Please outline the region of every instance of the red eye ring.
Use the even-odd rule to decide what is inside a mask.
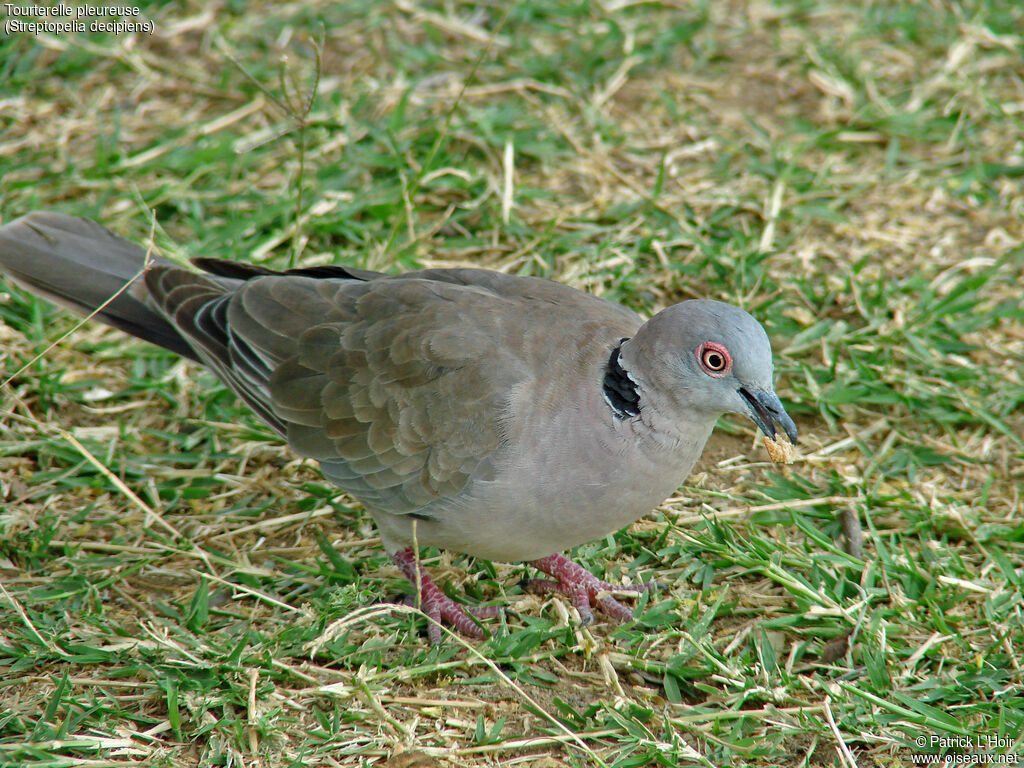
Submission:
[[[699,363],[703,371],[712,377],[723,377],[731,373],[732,363],[731,355],[723,345],[711,341],[707,341],[699,345],[695,352]]]

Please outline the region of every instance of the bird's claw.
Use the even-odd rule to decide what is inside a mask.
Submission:
[[[434,646],[441,642],[443,630],[445,625],[466,636],[476,639],[484,639],[485,633],[475,619],[487,619],[497,617],[501,611],[500,607],[490,606],[473,607],[461,605],[443,593],[429,575],[421,566],[412,548],[394,553],[391,557],[410,583],[419,587],[419,608],[428,618],[428,638]],[[417,601],[411,598],[409,602],[415,605]]]
[[[635,592],[652,591],[661,585],[652,582],[639,585],[615,585],[598,578],[562,555],[556,554],[530,562],[537,569],[554,577],[554,579],[528,579],[523,582],[524,589],[536,593],[557,592],[570,598],[580,617],[582,626],[588,626],[594,622],[593,608],[621,622],[632,621],[634,611],[607,593],[618,592]]]

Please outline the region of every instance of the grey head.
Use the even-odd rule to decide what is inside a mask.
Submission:
[[[775,438],[777,423],[795,444],[798,430],[774,391],[772,353],[768,337],[761,324],[746,312],[730,304],[708,300],[691,300],[674,305],[657,314],[641,327],[635,336],[622,344],[619,357],[626,372],[637,386],[640,413],[658,426],[674,421],[693,422],[695,414],[700,421],[713,423],[721,414],[729,412],[747,415],[765,435]]]

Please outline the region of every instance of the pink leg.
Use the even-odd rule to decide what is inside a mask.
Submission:
[[[594,619],[591,607],[592,601],[598,610],[622,622],[629,621],[634,617],[632,610],[609,595],[599,596],[600,592],[629,590],[639,592],[653,588],[653,584],[634,586],[614,585],[599,579],[577,564],[560,554],[555,554],[529,563],[544,573],[554,577],[556,581],[544,579],[533,579],[526,582],[525,589],[535,592],[558,592],[570,598],[580,615],[583,625],[589,625]]]
[[[463,607],[444,594],[420,565],[412,547],[393,553],[392,558],[409,582],[415,586],[419,583],[421,609],[429,617],[428,636],[431,644],[440,644],[442,633],[442,623],[446,623],[464,635],[479,639],[484,637],[484,631],[470,618],[469,614],[481,618],[492,618],[498,615],[499,611],[498,607],[487,607],[474,609]]]

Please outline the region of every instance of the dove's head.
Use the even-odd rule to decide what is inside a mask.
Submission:
[[[766,436],[775,438],[777,423],[795,444],[798,430],[774,391],[772,353],[768,337],[760,323],[746,312],[730,304],[708,300],[691,300],[674,305],[659,313],[641,327],[635,336],[622,344],[620,357],[623,368],[637,386],[640,414],[646,406],[658,411],[662,418],[671,418],[674,411],[679,414],[701,414],[712,423],[721,414],[731,412],[748,416]]]

